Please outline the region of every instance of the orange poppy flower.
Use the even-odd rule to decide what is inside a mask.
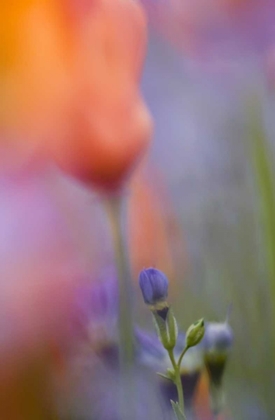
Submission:
[[[137,2],[105,0],[86,2],[43,0],[23,0],[19,2],[7,3],[1,13],[0,23],[3,33],[0,60],[1,94],[0,121],[0,137],[7,147],[15,145],[26,154],[26,151],[42,152],[53,159],[67,172],[85,181],[109,188],[119,185],[124,179],[147,146],[151,130],[151,122],[150,117],[139,92],[138,83],[146,42],[146,21],[141,7]]]

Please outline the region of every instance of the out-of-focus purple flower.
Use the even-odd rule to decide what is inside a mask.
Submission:
[[[87,302],[89,306],[88,310],[90,311],[91,315],[94,319],[108,321],[115,321],[117,317],[118,305],[118,287],[117,280],[114,274],[115,273],[107,272],[102,274],[96,283],[93,283],[89,297]]]
[[[75,354],[68,361],[68,368],[65,373],[56,399],[62,418],[75,418],[109,420],[121,420],[120,411],[120,393],[128,394],[122,390],[126,385],[120,375],[118,353],[118,343],[114,341],[99,341],[97,348],[90,346],[80,346]],[[135,333],[136,355],[135,386],[135,397],[132,402],[135,406],[136,420],[147,418],[151,419],[166,420],[170,419],[170,406],[169,400],[164,399],[161,387],[156,372],[162,364],[165,353],[156,336],[144,332],[136,328]],[[152,360],[159,361],[152,366]],[[107,287],[109,279],[105,281]]]
[[[165,301],[168,295],[168,280],[164,273],[154,268],[149,268],[141,271],[139,278],[139,284],[142,292],[143,298],[146,304],[153,305],[157,304],[157,303]]]
[[[224,403],[224,396],[222,382],[224,372],[228,359],[228,357],[231,351],[233,342],[233,331],[227,322],[223,323],[207,323],[205,334],[203,341],[204,351],[204,362],[207,369],[210,381],[210,392],[211,406],[214,413],[218,413],[223,409]]]
[[[206,324],[205,334],[203,341],[205,352],[214,354],[218,355],[227,354],[231,350],[233,342],[233,333],[232,329],[228,323],[213,323],[215,322]]]
[[[163,369],[163,364],[165,360],[167,355],[166,351],[159,340],[156,334],[153,334],[143,330],[137,328],[135,329],[136,349],[136,355],[138,363],[142,365],[146,366],[156,372]]]
[[[203,340],[204,352],[204,359],[205,363],[211,382],[218,388],[221,384],[223,375],[230,351],[231,351],[233,342],[233,332],[230,326],[226,323],[208,323],[206,327],[205,335]]]
[[[60,408],[61,418],[70,418],[90,420],[121,420],[121,394],[127,395],[124,388],[125,384],[120,379],[118,370],[111,369],[103,363],[101,359],[90,354],[74,362],[69,371],[66,381],[68,391],[65,397],[61,393],[62,403],[59,397],[57,402]],[[135,397],[133,400],[135,416],[136,420],[150,419],[151,420],[169,420],[173,418],[169,416],[169,411],[167,406],[164,401],[159,388],[156,384],[157,379],[155,373],[141,366],[134,372],[135,378]]]
[[[112,270],[105,270],[98,278],[97,280],[83,286],[79,289],[76,300],[77,300],[77,307],[75,320],[78,325],[78,329],[84,331],[86,336],[91,344],[96,347],[100,346],[102,342],[116,341],[116,325],[118,310],[118,289],[117,280]]]

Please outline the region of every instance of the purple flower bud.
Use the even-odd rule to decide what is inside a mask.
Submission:
[[[139,283],[143,296],[143,298],[146,304],[153,305],[166,300],[168,293],[168,280],[166,276],[161,271],[154,268],[149,268],[141,271],[139,277]]]
[[[203,340],[205,351],[213,353],[226,353],[230,351],[233,343],[233,332],[229,324],[225,323],[207,323],[205,331],[204,340]]]

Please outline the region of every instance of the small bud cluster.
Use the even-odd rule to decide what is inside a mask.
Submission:
[[[223,407],[222,379],[226,363],[232,347],[233,339],[233,333],[231,328],[227,322],[223,323],[205,323],[203,318],[192,324],[187,330],[186,334],[182,338],[182,333],[178,335],[178,329],[177,322],[171,307],[167,302],[168,292],[168,280],[164,273],[154,268],[149,268],[141,271],[139,278],[139,283],[144,301],[151,311],[160,342],[163,347],[168,353],[171,365],[167,367],[165,373],[159,373],[159,376],[167,379],[175,384],[177,388],[178,398],[178,403],[176,403],[170,398],[175,415],[178,420],[184,418],[183,397],[179,395],[182,391],[182,385],[189,380],[194,378],[196,384],[200,373],[205,365],[209,376],[210,384],[210,393],[213,412],[216,413],[220,412]],[[192,357],[193,350],[187,352],[191,354],[186,359],[187,364],[192,365],[198,354],[201,362],[196,364],[196,369],[191,369],[188,377],[188,369],[181,370],[181,363],[187,350],[200,344]],[[159,365],[163,370],[163,358]],[[193,395],[194,387],[191,396]]]
[[[155,326],[160,340],[163,346],[167,350],[172,350],[176,344],[178,332],[177,323],[172,311],[166,300],[168,296],[168,280],[164,273],[154,268],[148,268],[141,271],[139,278],[139,283],[142,293],[144,301],[151,309]]]
[[[172,311],[171,306],[167,303],[168,291],[168,279],[161,271],[154,268],[149,268],[141,271],[139,278],[139,283],[142,293],[144,301],[149,307],[153,315],[153,318],[159,339],[169,356],[172,367],[168,368],[165,375],[161,375],[173,382],[177,386],[178,400],[177,404],[171,399],[172,407],[175,415],[179,420],[184,419],[184,408],[182,384],[180,369],[181,369],[181,362],[184,355],[189,348],[197,345],[202,340],[204,333],[204,320],[201,319],[190,326],[186,334],[185,345],[181,352],[177,361],[174,354],[174,349],[177,343],[178,333],[178,328],[176,319]]]

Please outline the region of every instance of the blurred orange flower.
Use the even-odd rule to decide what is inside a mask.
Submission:
[[[196,391],[195,402],[195,410],[196,416],[200,419],[207,420],[211,420],[213,419],[213,415],[210,408],[209,399],[209,384],[208,377],[206,372],[204,372],[201,376],[199,380],[199,383]]]
[[[143,268],[152,266],[162,270],[168,276],[169,281],[183,278],[188,264],[185,247],[176,213],[160,173],[150,165],[150,170],[145,173],[139,173],[134,176],[131,183],[132,191],[129,203],[129,238],[130,256],[134,275],[137,279],[139,273]]]
[[[42,152],[56,161],[65,171],[87,182],[92,182],[104,187],[112,188],[118,186],[132,168],[134,164],[147,147],[151,131],[151,119],[140,95],[138,83],[146,42],[146,20],[139,2],[104,0],[88,1],[22,0],[5,3],[2,9],[0,20],[1,33],[0,58],[1,97],[0,112],[0,133],[2,146],[19,148],[24,158],[31,153]]]
[[[50,0],[25,0],[6,2],[1,6],[0,23],[0,81],[1,96],[0,105],[0,126],[1,146],[10,149],[12,158],[14,154],[14,147],[21,152],[24,158],[36,148],[38,144],[63,134],[64,130],[62,126],[66,118],[66,110],[69,100],[72,96],[72,88],[69,71],[69,60],[68,41],[65,30],[65,22],[57,2]]]
[[[206,371],[204,371],[199,380],[198,386],[196,392],[194,404],[194,411],[197,418],[203,420],[213,420],[213,413],[210,406],[209,383],[209,379]],[[225,420],[231,418],[231,416],[227,409],[223,412],[216,414],[215,418],[218,420]]]

